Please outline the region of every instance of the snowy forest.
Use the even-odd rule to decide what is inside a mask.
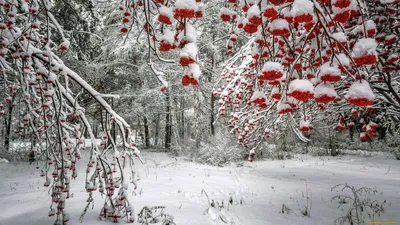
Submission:
[[[149,225],[331,225],[400,224],[400,0],[0,0],[0,225],[134,224]]]

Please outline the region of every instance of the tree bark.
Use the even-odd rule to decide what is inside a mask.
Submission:
[[[185,122],[184,113],[184,106],[185,108],[184,101],[184,97],[182,97],[181,101],[181,105],[180,109],[181,111],[179,127],[180,125],[180,136],[181,140],[184,140],[185,134],[185,127],[184,120]]]
[[[7,120],[5,120],[6,129],[5,136],[4,144],[4,148],[6,152],[9,152],[10,145],[11,131],[11,127],[12,121],[11,123],[12,117],[12,112],[13,106],[12,108],[12,103],[8,103],[10,104],[8,108],[8,116]]]
[[[144,126],[145,143],[145,147],[148,148],[150,148],[150,144],[149,129],[148,120],[146,116],[143,116]]]
[[[155,140],[154,145],[157,146],[158,146],[159,138],[159,126],[160,118],[160,114],[157,114],[156,120],[155,123]]]
[[[200,118],[200,103],[199,95],[200,95],[198,87],[197,86],[194,90],[195,94],[195,133],[196,147],[197,149],[200,147],[202,135],[201,129]]]
[[[215,97],[212,92],[211,95],[211,101],[210,101],[211,106],[210,119],[210,123],[211,133],[214,137],[215,133],[214,120],[215,120],[214,117],[214,113],[215,101]]]
[[[165,146],[164,146],[166,150],[169,150],[171,146],[171,137],[172,133],[171,118],[171,112],[170,99],[169,92],[166,92],[166,105],[167,103],[166,110],[166,116],[165,133]]]

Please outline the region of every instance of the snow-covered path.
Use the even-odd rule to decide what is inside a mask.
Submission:
[[[197,225],[220,224],[225,223],[211,220],[219,213],[215,210],[205,213],[208,207],[208,201],[202,190],[206,192],[210,198],[219,203],[224,202],[225,209],[221,212],[235,225],[287,225],[291,224],[308,225],[329,225],[342,214],[336,202],[332,202],[331,198],[337,194],[331,191],[331,187],[340,183],[347,183],[356,187],[370,187],[384,192],[376,196],[381,200],[386,200],[391,203],[379,221],[396,221],[400,223],[400,162],[394,160],[365,158],[353,156],[315,158],[308,156],[299,156],[295,159],[282,161],[257,161],[252,163],[246,162],[240,167],[233,164],[223,168],[211,167],[173,158],[161,153],[146,153],[142,155],[148,162],[138,166],[140,175],[139,187],[136,196],[130,195],[130,200],[137,211],[146,205],[150,206],[163,205],[167,207],[166,212],[174,215],[177,225]],[[54,218],[47,218],[50,198],[35,166],[24,163],[0,163],[0,225],[41,225],[52,224]],[[66,209],[71,215],[71,220],[69,224],[80,224],[79,217],[84,207],[87,195],[84,190],[84,168],[80,168],[79,180],[72,182],[71,190],[74,194],[73,198],[68,200]],[[105,224],[110,222],[101,222],[96,218],[103,203],[100,195],[96,194],[94,209],[88,211],[83,221],[83,225]],[[303,216],[301,211],[306,205],[306,183],[309,190],[308,193],[312,198],[311,217]],[[292,211],[288,214],[281,213],[283,203]],[[227,211],[229,198],[232,197],[233,203]]]

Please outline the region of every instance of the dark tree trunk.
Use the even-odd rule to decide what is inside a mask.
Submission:
[[[171,145],[171,138],[172,132],[171,119],[170,110],[171,112],[170,101],[170,97],[168,91],[166,94],[166,104],[167,102],[166,111],[166,116],[165,133],[165,146],[164,146],[167,150],[170,149]]]
[[[150,148],[150,144],[149,129],[148,120],[146,116],[143,116],[144,126],[145,146],[146,148]]]
[[[210,119],[210,123],[211,133],[213,135],[215,135],[214,119],[214,111],[215,101],[215,97],[211,92],[211,102],[210,100],[211,104],[210,102],[211,106]]]
[[[210,123],[211,135],[215,135],[214,119],[214,113],[215,101],[215,97],[212,92],[211,95],[210,103],[211,107],[210,118]],[[214,60],[214,54],[211,59],[211,72],[208,80],[210,81],[208,82],[212,82],[212,78],[214,65],[215,61]],[[214,39],[215,39],[214,35],[213,38]]]
[[[8,117],[5,121],[6,128],[4,144],[4,148],[7,153],[9,151],[10,143],[11,133],[12,115],[12,103],[8,103],[10,104],[8,108]]]
[[[184,118],[184,99],[182,96],[181,100],[181,104],[180,111],[181,109],[180,121],[178,121],[178,122],[180,129],[180,139],[183,140],[184,140],[185,135]]]
[[[156,120],[155,123],[155,146],[158,146],[159,138],[159,126],[160,118],[160,114],[157,114]]]

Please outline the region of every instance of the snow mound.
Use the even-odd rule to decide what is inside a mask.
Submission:
[[[0,163],[8,163],[9,161],[7,159],[1,158],[0,159]]]
[[[300,91],[307,91],[313,93],[314,93],[314,88],[313,84],[309,81],[304,79],[294,79],[289,85],[289,91],[299,90]]]
[[[348,98],[365,98],[372,101],[374,100],[374,95],[372,90],[369,84],[366,80],[359,80],[361,81],[357,81],[351,85],[345,97]]]
[[[353,50],[354,57],[358,58],[366,55],[376,55],[376,53],[377,43],[375,39],[369,38],[365,38],[361,39],[354,45]]]

